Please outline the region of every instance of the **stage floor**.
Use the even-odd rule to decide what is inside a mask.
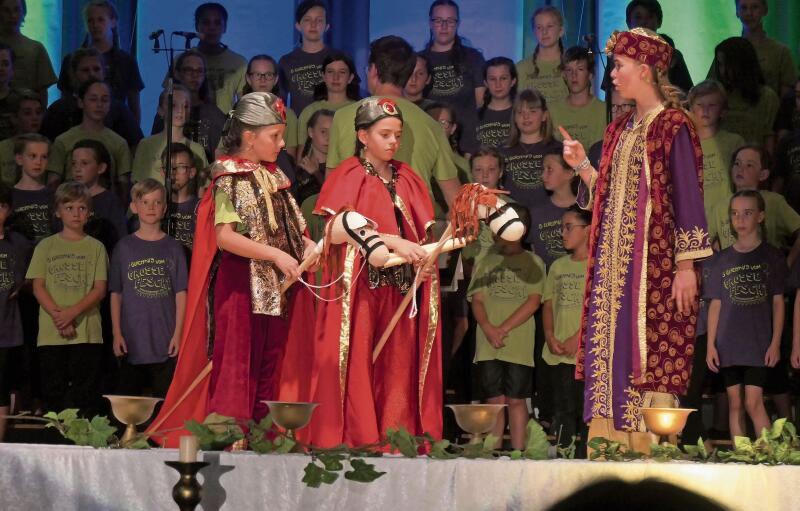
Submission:
[[[631,481],[655,477],[711,497],[733,510],[756,510],[772,511],[800,509],[800,467],[644,462],[607,463],[578,460],[529,461],[461,459],[446,461],[389,457],[374,459],[377,469],[388,473],[376,481],[368,484],[347,481],[342,478],[333,485],[315,489],[305,487],[301,480],[308,458],[301,455],[257,455],[253,453],[216,453],[203,453],[204,460],[212,464],[201,472],[205,490],[203,510],[325,510],[342,509],[365,510],[542,510],[577,489],[599,478],[616,477]],[[83,447],[22,444],[0,444],[0,508],[5,510],[148,511],[178,509],[171,499],[171,489],[177,480],[177,473],[162,462],[177,459],[177,450],[157,449],[145,451],[92,449]]]

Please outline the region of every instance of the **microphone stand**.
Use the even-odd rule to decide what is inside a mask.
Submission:
[[[166,214],[163,221],[165,232],[170,235],[174,235],[173,214],[172,183],[173,176],[172,161],[174,85],[174,55],[176,51],[186,51],[190,49],[191,36],[184,32],[172,32],[170,39],[170,44],[166,45],[166,37],[163,29],[153,33],[155,35],[153,49],[153,53],[165,53],[168,65],[167,82],[167,105],[164,121],[164,127],[166,134],[166,146],[162,161],[164,172],[164,185],[166,189]],[[176,35],[180,35],[186,38],[184,49],[176,49],[172,43],[172,38]],[[165,41],[163,49],[159,43],[159,36]]]

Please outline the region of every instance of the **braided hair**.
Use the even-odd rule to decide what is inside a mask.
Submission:
[[[562,14],[557,7],[548,5],[539,8],[535,10],[531,18],[531,26],[533,31],[535,32],[536,20],[537,17],[543,14],[549,14],[555,17],[559,25],[562,27],[564,26],[564,19]],[[537,63],[537,59],[540,48],[538,41],[531,58],[534,70],[531,78],[538,78],[540,70]],[[559,38],[558,42],[560,54],[563,53],[565,49],[561,38]]]

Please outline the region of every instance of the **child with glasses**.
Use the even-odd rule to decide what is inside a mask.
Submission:
[[[485,88],[483,78],[484,58],[477,50],[465,46],[458,34],[459,16],[459,6],[452,0],[434,0],[429,10],[430,38],[422,54],[428,59],[433,70],[431,91],[428,95],[429,99],[447,103],[454,107],[463,127],[463,135],[460,141],[460,147],[463,152],[470,154],[476,150],[478,145],[474,134],[477,123],[477,110],[483,103]]]
[[[569,444],[573,435],[580,430],[585,443],[585,429],[582,425],[581,416],[583,405],[583,383],[575,379],[575,356],[577,352],[587,266],[589,230],[592,214],[573,205],[562,216],[561,236],[564,247],[569,253],[553,262],[549,269],[543,296],[543,324],[546,343],[542,355],[543,362],[548,368],[554,413],[552,431],[561,446]]]
[[[166,147],[167,142],[166,129],[142,140],[137,147],[133,162],[132,181],[137,182],[152,178],[164,184],[163,162],[161,156]],[[199,144],[189,139],[185,134],[184,128],[190,122],[191,94],[187,88],[177,83],[173,88],[172,131],[172,142],[184,144],[189,147],[195,160],[194,167],[203,169],[209,165],[204,148]],[[160,118],[164,119],[167,114],[168,91],[165,89],[160,93],[157,113]]]

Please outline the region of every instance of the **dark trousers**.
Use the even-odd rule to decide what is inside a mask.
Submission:
[[[154,397],[165,397],[173,376],[176,364],[176,358],[170,358],[163,362],[147,364],[132,364],[123,360],[119,370],[119,379],[117,388],[117,392],[122,395],[142,396],[146,390],[150,390]]]
[[[575,379],[575,365],[561,363],[553,366],[548,366],[547,373],[550,378],[550,389],[552,393],[553,419],[551,433],[560,439],[559,444],[563,446],[569,445],[573,436],[580,432],[585,443],[586,429],[582,420],[584,383]]]
[[[551,366],[547,365],[542,358],[542,352],[546,344],[542,319],[541,307],[534,315],[535,325],[534,364],[534,397],[533,401],[534,405],[538,410],[538,420],[552,423],[554,413],[552,379],[550,372]]]
[[[100,394],[99,375],[103,349],[102,344],[83,344],[51,346],[42,346],[38,347],[42,393],[45,403],[46,411],[60,411],[67,408],[78,408],[82,416],[90,417],[97,412]]]
[[[681,406],[685,408],[693,408],[698,411],[689,414],[687,421],[681,436],[682,443],[686,445],[690,444],[695,445],[700,437],[707,438],[702,419],[702,397],[706,379],[708,372],[708,367],[706,362],[707,348],[707,335],[698,335],[695,342],[694,360],[686,396],[681,398]]]

